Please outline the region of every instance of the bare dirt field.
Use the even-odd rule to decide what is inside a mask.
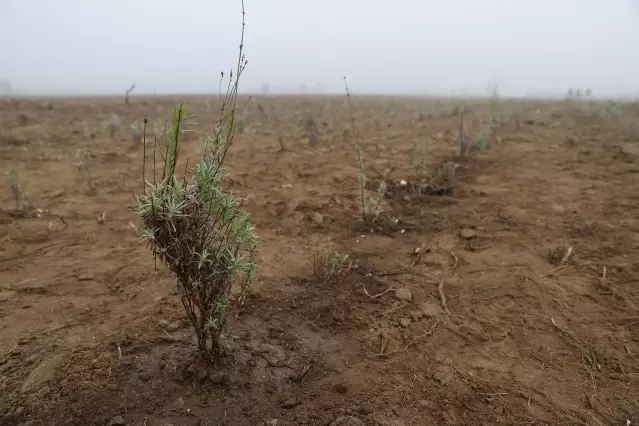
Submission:
[[[371,195],[384,175],[390,190],[382,204],[386,221],[371,232],[360,223],[357,161],[346,97],[306,97],[259,98],[263,113],[251,102],[244,132],[237,138],[227,165],[231,172],[227,187],[245,199],[262,242],[254,291],[231,322],[224,341],[228,351],[219,369],[207,370],[200,358],[169,273],[138,240],[134,197],[142,192],[143,149],[132,145],[130,123],[149,115],[149,134],[162,125],[177,98],[133,98],[129,107],[119,99],[54,100],[52,108],[33,99],[0,104],[0,425],[342,425],[638,425],[639,421],[639,142],[626,124],[609,122],[567,103],[519,105],[519,123],[504,124],[482,153],[457,160],[457,119],[445,102],[353,96],[352,109],[364,153],[364,167]],[[428,143],[426,169],[433,180],[450,160],[458,164],[451,193],[425,196],[403,189],[397,182],[410,179],[413,139]],[[321,253],[347,253],[351,266],[339,277],[323,280],[315,270]],[[202,131],[216,119],[216,108],[204,98],[186,99]],[[199,133],[187,133],[183,156],[193,162],[202,149]],[[317,121],[317,142],[311,146],[299,118],[311,116]],[[16,211],[10,176],[13,167],[24,205]],[[105,124],[115,112],[121,119],[121,131],[110,137]],[[152,180],[152,151],[147,141],[147,180]],[[637,120],[637,111],[628,106],[623,119]],[[280,136],[286,149],[279,153]]]

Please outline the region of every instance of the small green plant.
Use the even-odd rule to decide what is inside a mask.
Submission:
[[[382,200],[383,200],[386,193],[387,187],[385,181],[381,181],[378,187],[377,191],[375,195],[367,198],[364,206],[365,218],[365,222],[371,224],[375,222],[383,210],[381,204]]]
[[[475,153],[479,153],[483,151],[486,147],[486,137],[484,136],[479,136],[473,143],[471,146],[471,152]]]
[[[10,172],[10,179],[11,191],[15,200],[16,209],[19,209],[20,205],[21,197],[21,191],[16,171],[15,171],[14,167],[11,167]]]
[[[141,144],[142,140],[142,135],[143,133],[138,122],[136,121],[131,124],[131,134],[132,142],[134,147],[138,147]]]
[[[458,136],[459,144],[459,156],[465,156],[469,154],[482,152],[486,148],[488,137],[493,134],[493,123],[490,121],[482,127],[484,128],[479,130],[479,136],[475,137],[469,137],[466,132],[464,120],[465,118],[465,107],[460,112]],[[468,143],[469,140],[473,142]]]
[[[486,123],[488,136],[494,136],[497,132],[502,126],[504,122],[504,120],[501,113],[502,111],[498,89],[498,85],[495,84],[490,87],[490,95],[488,112],[487,125]]]
[[[322,253],[315,256],[314,261],[314,273],[317,279],[321,281],[327,281],[333,278],[343,275],[351,266],[349,255],[338,251],[331,253]]]
[[[464,110],[463,108],[459,114],[458,140],[459,152],[459,156],[465,156],[467,153],[467,138],[465,133],[464,118]]]
[[[242,3],[242,37],[236,71],[230,73],[229,87],[220,107],[220,116],[215,125],[213,136],[208,137],[203,156],[197,162],[188,176],[178,177],[176,171],[186,117],[186,107],[182,104],[174,109],[170,128],[165,137],[164,169],[160,181],[145,184],[145,193],[138,200],[138,213],[143,222],[141,238],[149,243],[156,258],[160,259],[176,277],[182,304],[195,331],[199,349],[207,363],[214,364],[218,361],[222,351],[221,339],[232,307],[242,305],[250,286],[255,268],[255,255],[259,240],[252,225],[250,214],[242,210],[242,201],[225,192],[223,185],[226,173],[223,164],[236,131],[236,118],[238,83],[247,62],[243,54],[244,22],[244,7]]]
[[[92,177],[89,168],[89,158],[91,157],[91,153],[86,150],[78,149],[75,156],[76,160],[75,166],[78,178],[85,178],[87,183],[87,189],[90,193],[94,193],[95,189],[96,189],[93,184]]]
[[[106,125],[107,131],[110,137],[114,137],[119,131],[121,125],[121,121],[118,115],[114,114],[113,114],[107,122]]]
[[[623,115],[623,111],[621,107],[617,103],[613,101],[609,101],[598,108],[596,112],[600,116],[610,123],[613,124],[617,123]]]
[[[417,162],[419,151],[418,139],[414,139],[411,154],[411,176],[415,182],[412,182],[416,185],[424,179],[425,175],[425,164],[427,156],[427,150],[428,146],[425,140],[422,144],[421,155],[418,165]]]
[[[387,187],[384,181],[380,182],[376,195],[368,198],[365,195],[365,180],[363,155],[356,128],[350,100],[350,93],[345,75],[344,80],[351,125],[353,133],[356,139],[355,146],[357,156],[358,168],[358,180],[360,192],[360,214],[363,221],[366,225],[373,225],[381,212],[381,202],[385,195]]]
[[[317,143],[318,132],[316,123],[314,117],[308,117],[303,121],[304,130],[308,133],[309,145],[313,146]]]

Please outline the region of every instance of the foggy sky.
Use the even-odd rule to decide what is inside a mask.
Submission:
[[[326,91],[341,93],[345,74],[353,91],[383,93],[452,93],[485,94],[489,83],[499,84],[501,95],[562,94],[570,88],[591,88],[595,96],[639,95],[639,0],[322,0],[245,0],[246,14],[245,52],[249,63],[240,86],[243,91],[258,91],[262,83],[270,83],[274,90],[295,90],[303,83],[311,92],[319,82]],[[241,8],[239,0],[0,0],[0,79],[9,80],[17,94],[121,94],[134,81],[137,85],[136,93],[170,93],[217,92],[220,71],[230,69],[236,60],[240,34]]]

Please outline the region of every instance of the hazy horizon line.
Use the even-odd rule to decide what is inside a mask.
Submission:
[[[399,92],[395,93],[385,92],[360,92],[350,90],[351,95],[371,97],[388,97],[426,99],[474,99],[483,100],[492,98],[488,94],[462,93],[421,93],[417,92],[405,93]],[[125,98],[124,93],[22,93],[0,94],[0,99],[6,100],[17,99],[47,99],[51,98],[62,99],[103,98],[109,99],[114,98]],[[270,91],[266,93],[255,91],[241,91],[237,94],[242,96],[266,98],[271,97],[289,97],[293,96],[306,97],[333,97],[346,96],[346,92],[328,91],[307,91],[303,92],[287,91]],[[202,97],[220,96],[220,93],[202,92],[187,92],[149,92],[133,93],[129,95],[129,99],[151,98]],[[541,93],[519,96],[499,96],[500,100],[506,101],[511,100],[561,100],[566,99],[566,93]],[[573,98],[573,100],[622,100],[631,101],[639,99],[639,95],[611,96],[598,96],[593,95]]]

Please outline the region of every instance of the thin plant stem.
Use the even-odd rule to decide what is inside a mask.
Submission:
[[[360,199],[361,207],[361,211],[362,219],[366,220],[365,190],[364,169],[363,158],[361,148],[359,141],[359,137],[356,129],[354,116],[353,116],[351,103],[350,98],[350,92],[348,87],[347,80],[346,76],[343,76],[347,98],[347,102],[349,111],[350,121],[354,136],[355,136],[356,140],[355,146],[357,155],[359,172]]]

